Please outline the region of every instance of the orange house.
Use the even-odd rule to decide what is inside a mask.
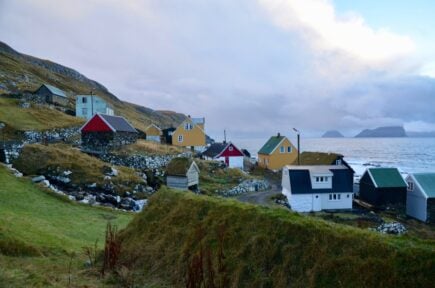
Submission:
[[[177,128],[172,135],[172,145],[176,146],[191,147],[202,147],[206,146],[206,134],[204,130],[205,124],[205,118],[191,118],[190,116],[184,120]]]
[[[272,136],[263,146],[258,153],[258,164],[260,167],[272,170],[278,170],[283,168],[284,166],[292,164],[297,158],[298,151],[286,136],[281,136],[279,132],[276,136]]]

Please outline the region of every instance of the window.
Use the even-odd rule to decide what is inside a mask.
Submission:
[[[333,193],[329,194],[329,200],[332,201],[339,201],[341,198],[341,194],[337,193]]]
[[[192,130],[193,127],[191,123],[187,122],[186,122],[184,126],[184,129],[187,131]]]
[[[233,151],[234,150],[232,146],[230,146],[229,149],[229,151]]]
[[[336,165],[342,165],[342,160],[341,159],[337,159],[336,161]]]
[[[87,98],[86,97],[82,97],[82,103],[87,103]]]
[[[324,181],[324,177],[322,177],[324,176],[320,177],[320,182],[323,182]]]
[[[82,108],[82,115],[87,115],[87,108]],[[85,98],[84,97],[84,99],[85,99]]]
[[[414,187],[413,182],[409,181],[408,184],[408,191],[413,191],[414,189]]]
[[[320,182],[320,177],[316,177],[316,182]]]
[[[290,153],[292,152],[292,147],[290,146],[287,147],[287,152]]]
[[[281,146],[280,149],[280,153],[284,153],[285,151],[285,150],[284,146]]]
[[[179,135],[178,138],[178,142],[181,142],[179,143],[183,142],[183,135]]]

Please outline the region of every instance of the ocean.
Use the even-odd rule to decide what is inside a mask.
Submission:
[[[370,167],[395,167],[399,169],[402,174],[422,172],[435,172],[435,138],[301,138],[301,151],[333,152],[342,154],[355,171],[357,176],[362,175],[365,170]],[[261,139],[234,139],[232,140],[237,146],[248,150],[252,156],[256,157],[258,151],[267,139],[263,138]],[[296,147],[296,139],[290,139]]]

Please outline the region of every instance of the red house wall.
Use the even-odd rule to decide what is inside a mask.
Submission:
[[[86,126],[83,127],[82,132],[112,132],[112,129],[101,119],[99,115],[95,115],[86,125]]]
[[[221,157],[228,157],[245,156],[232,144],[228,146],[220,156]],[[229,147],[233,147],[233,151],[230,151]]]

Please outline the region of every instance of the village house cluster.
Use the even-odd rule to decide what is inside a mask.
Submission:
[[[282,194],[285,195],[292,210],[300,212],[306,212],[326,210],[351,210],[354,202],[370,208],[393,206],[403,206],[409,216],[425,222],[433,222],[435,218],[435,173],[419,173],[411,174],[404,180],[397,168],[368,168],[361,178],[358,191],[354,191],[354,171],[341,154],[300,152],[285,135],[278,134],[269,138],[258,152],[257,165],[262,168],[282,172]],[[123,117],[117,116],[112,106],[98,96],[91,93],[90,95],[76,95],[75,115],[88,121],[80,128],[82,144],[82,148],[85,152],[102,153],[120,146],[135,142],[139,136],[139,131]],[[205,130],[205,118],[194,118],[189,115],[185,120],[176,127],[161,128],[152,122],[142,133],[145,140],[189,148],[193,151],[200,150],[202,159],[219,161],[230,168],[246,169],[253,162],[248,150],[241,149],[231,142],[207,143],[207,136]],[[172,188],[198,190],[199,184],[199,167],[192,158],[175,158],[167,167],[167,185]],[[58,88],[44,83],[34,93],[49,103],[62,106],[69,104],[67,94]]]

